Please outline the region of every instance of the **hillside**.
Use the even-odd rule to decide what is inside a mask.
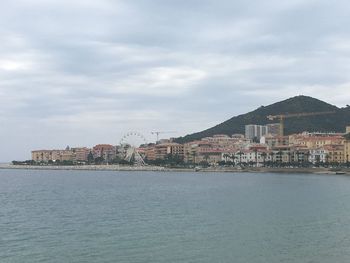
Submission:
[[[217,134],[224,134],[231,135],[236,133],[240,133],[244,134],[245,129],[245,125],[252,124],[264,124],[277,122],[279,121],[269,121],[267,118],[268,115],[273,115],[291,113],[310,112],[335,111],[335,114],[315,116],[299,117],[287,119],[285,121],[285,134],[299,133],[304,131],[345,132],[345,126],[350,125],[350,107],[343,108],[339,108],[335,106],[314,98],[306,96],[298,96],[266,106],[263,106],[251,112],[234,117],[224,122],[206,130],[196,133],[184,136],[176,139],[177,142],[182,143],[199,139]]]

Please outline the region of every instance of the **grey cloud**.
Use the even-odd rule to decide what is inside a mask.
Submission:
[[[348,10],[350,6],[347,1],[258,0],[249,2],[245,1],[182,0],[178,1],[162,0],[87,0],[83,1],[53,0],[4,0],[0,7],[0,108],[2,128],[0,132],[2,148],[11,150],[0,152],[0,161],[29,158],[30,150],[36,148],[63,147],[68,144],[90,146],[99,142],[116,143],[121,135],[128,130],[136,129],[148,134],[153,129],[177,130],[182,135],[209,127],[232,116],[281,99],[300,94],[313,95],[343,107],[349,101],[350,95],[345,92],[349,87],[349,48],[350,39]]]

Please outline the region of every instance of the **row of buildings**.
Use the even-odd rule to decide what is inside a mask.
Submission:
[[[285,136],[280,136],[278,123],[264,126],[258,125],[246,125],[246,134],[235,134],[231,136],[225,135],[216,135],[198,140],[182,144],[176,143],[172,140],[162,140],[156,144],[147,144],[137,149],[138,154],[143,157],[146,163],[159,160],[164,160],[175,156],[186,163],[199,164],[204,162],[213,165],[221,162],[225,163],[260,165],[268,163],[348,163],[350,160],[350,138],[346,139],[345,134],[350,134],[350,127],[347,127],[345,133],[311,133],[307,132]],[[93,161],[99,158],[107,163],[117,159],[121,160],[126,151],[122,146],[115,146],[107,144],[99,144],[90,149],[86,147],[74,148],[67,147],[65,150],[44,150],[32,151],[32,160],[39,162],[55,162],[59,161],[86,162]]]
[[[32,160],[36,162],[45,162],[43,163],[52,162],[75,162],[77,163],[82,162],[86,162],[95,160],[98,158],[100,158],[107,161],[115,159],[117,151],[117,147],[112,145],[106,144],[98,144],[92,148],[82,147],[71,148],[68,146],[63,150],[35,150],[31,152]]]
[[[350,133],[350,127],[347,127],[345,133],[311,133],[307,132],[285,136],[279,136],[279,125],[273,125],[272,129],[275,133],[266,133],[263,135],[255,134],[250,136],[239,134],[235,134],[231,136],[225,135],[216,135],[199,140],[181,144],[175,143],[171,141],[164,141],[158,144],[148,145],[140,149],[147,160],[161,160],[166,158],[170,155],[176,155],[183,158],[184,162],[198,164],[202,162],[206,162],[213,165],[222,162],[232,162],[238,164],[252,164],[261,165],[268,162],[277,163],[348,163],[350,160],[350,139],[346,139],[344,135]],[[245,129],[249,133],[252,126],[260,126],[255,131],[263,128],[259,125],[250,125]],[[256,142],[256,137],[260,137],[258,142]]]

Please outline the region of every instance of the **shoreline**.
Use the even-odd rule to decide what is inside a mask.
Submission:
[[[245,173],[298,173],[321,174],[350,174],[350,168],[344,168],[339,170],[335,170],[330,168],[283,168],[253,167],[240,169],[231,167],[226,167],[204,168],[199,169],[189,168],[171,168],[155,166],[145,166],[139,167],[116,165],[96,165],[66,166],[41,166],[23,165],[1,164],[0,169],[23,170],[57,170],[92,171],[142,171],[165,172],[210,172]]]

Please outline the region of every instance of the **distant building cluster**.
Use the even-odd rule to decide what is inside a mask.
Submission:
[[[91,160],[93,163],[97,159],[105,161],[110,161],[116,158],[117,147],[112,145],[106,144],[99,144],[91,148],[83,147],[71,148],[68,146],[63,150],[35,150],[31,152],[32,156],[32,160],[39,163],[42,162],[46,163],[53,162],[62,162],[85,163]]]
[[[256,140],[260,140],[261,137],[267,135],[267,134],[274,135],[279,135],[280,133],[280,126],[282,126],[278,123],[273,123],[275,124],[259,125],[254,124],[246,125],[245,128],[245,137],[248,139]]]
[[[345,163],[349,163],[350,153],[350,138],[346,138],[345,134],[350,134],[350,127],[346,127],[346,133],[337,133],[307,132],[285,136],[281,136],[279,132],[280,128],[279,124],[257,125],[254,124],[245,126],[245,134],[238,134],[228,135],[220,134],[181,144],[177,143],[172,140],[161,140],[157,143],[141,145],[136,151],[142,156],[146,163],[153,163],[171,158],[175,158],[185,163],[197,164],[206,163],[209,165],[216,165],[219,163],[228,163],[244,165],[253,165],[260,166],[266,163],[333,163],[338,164]],[[107,144],[99,144],[91,148],[84,147],[72,148],[67,147],[65,150],[40,150],[32,151],[32,160],[39,163],[58,162],[87,163],[91,162],[110,163],[123,159],[127,151],[123,145],[115,146]]]

